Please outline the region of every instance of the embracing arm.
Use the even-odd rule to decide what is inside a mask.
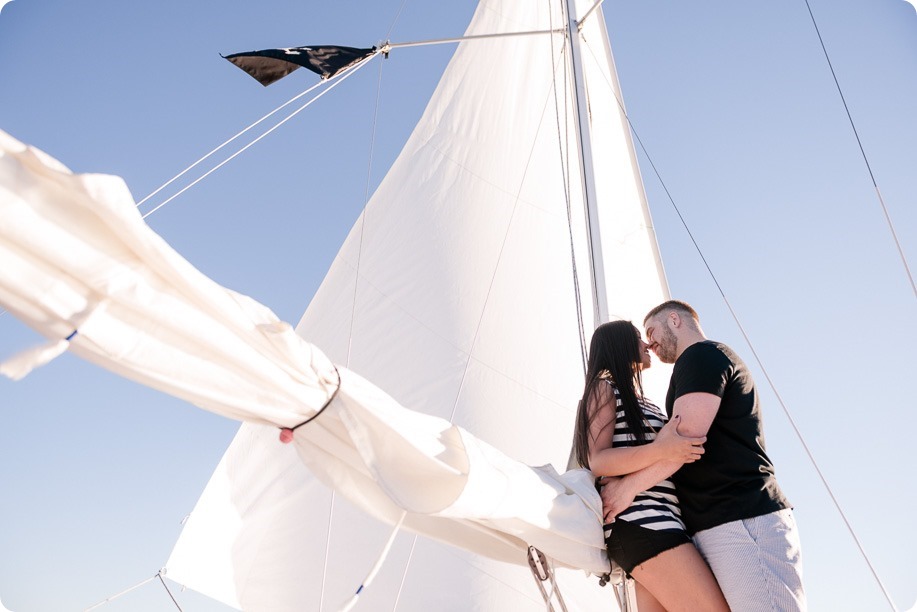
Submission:
[[[675,417],[662,428],[653,442],[639,446],[606,448],[590,452],[590,468],[596,476],[617,476],[637,472],[661,462],[671,462],[678,466],[698,460],[704,452],[702,445],[705,441],[705,437],[687,437],[678,433],[679,418]]]
[[[705,440],[704,436],[694,437],[685,437],[677,432],[680,419],[674,418],[662,428],[653,443],[632,447],[612,447],[612,443],[617,408],[615,396],[609,385],[600,385],[589,401],[589,414],[595,414],[590,427],[590,445],[589,462],[591,471],[598,476],[616,476],[636,472],[662,461],[671,460],[679,465],[698,460],[703,452],[702,444]]]
[[[631,505],[636,495],[648,489],[671,476],[687,461],[673,460],[662,460],[640,470],[608,482],[601,492],[606,520],[615,516]],[[675,422],[682,435],[702,437],[706,435],[718,410],[721,399],[716,395],[698,392],[684,395],[676,399],[670,424]]]

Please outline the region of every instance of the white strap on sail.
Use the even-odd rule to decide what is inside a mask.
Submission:
[[[12,380],[17,381],[23,378],[36,368],[46,364],[66,351],[69,345],[69,339],[54,341],[25,350],[0,363],[0,373]]]
[[[79,327],[87,323],[95,313],[105,308],[108,300],[103,300],[96,305],[83,315],[79,315],[74,319],[77,323],[76,329],[65,338],[48,342],[25,350],[0,363],[0,373],[14,381],[20,380],[37,368],[47,364],[65,352],[69,348],[71,343],[79,333]]]

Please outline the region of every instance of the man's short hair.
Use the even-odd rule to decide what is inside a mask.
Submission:
[[[649,320],[664,311],[675,311],[682,315],[688,315],[693,319],[695,326],[699,326],[699,317],[696,311],[688,303],[678,300],[669,300],[653,308],[644,318],[644,325]]]

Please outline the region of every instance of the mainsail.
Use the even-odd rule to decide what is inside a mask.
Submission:
[[[461,43],[410,139],[350,233],[296,330],[339,363],[365,375],[405,406],[449,420],[524,463],[562,468],[567,464],[574,415],[583,375],[583,342],[595,325],[585,211],[568,50],[562,33],[475,40]],[[167,565],[169,578],[243,609],[332,609],[351,595],[381,550],[391,527],[371,518],[318,483],[296,456],[276,442],[276,430],[243,424],[186,525]],[[647,305],[664,299],[666,289],[627,127],[601,10],[596,10],[579,31],[589,114],[584,123],[590,128],[609,314],[639,321]],[[408,533],[400,535],[378,579],[364,595],[366,609],[543,610],[528,569],[488,559]],[[467,31],[469,35],[560,29],[568,25],[561,4],[483,0]],[[586,610],[612,607],[612,593],[576,572],[560,573],[565,598]],[[666,373],[657,370],[646,384],[656,390]],[[584,15],[592,2],[579,2],[577,10]]]

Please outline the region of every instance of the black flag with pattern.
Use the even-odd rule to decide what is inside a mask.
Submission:
[[[328,79],[375,52],[376,48],[355,48],[339,46],[305,46],[292,48],[271,49],[232,54],[223,57],[245,71],[265,86],[269,85],[302,66],[320,75],[322,79]]]

